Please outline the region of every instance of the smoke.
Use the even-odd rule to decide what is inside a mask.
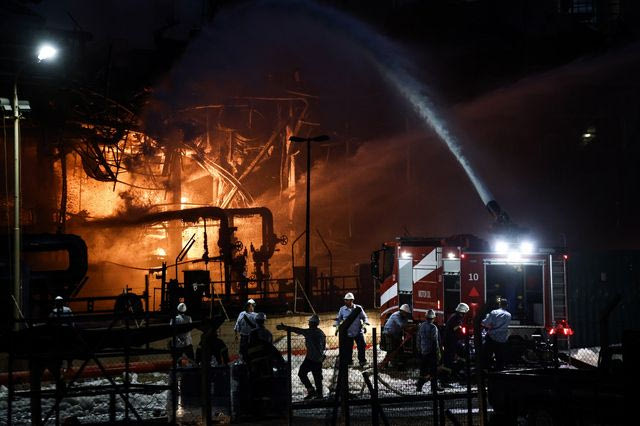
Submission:
[[[369,140],[362,144],[352,156],[325,161],[316,158],[311,173],[311,201],[312,263],[322,268],[328,266],[328,253],[317,234],[318,230],[332,251],[334,268],[344,273],[351,273],[350,265],[368,261],[368,255],[386,241],[391,241],[398,236],[445,236],[466,232],[482,232],[486,225],[486,215],[476,213],[484,208],[478,199],[476,206],[472,203],[474,190],[464,175],[458,173],[455,161],[445,147],[417,132],[388,138]],[[265,193],[257,202],[272,209],[276,221],[276,229],[282,229],[285,223],[287,205],[276,190]],[[304,218],[306,182],[302,178],[296,188],[297,196],[294,228],[300,231],[305,227]],[[302,239],[297,244],[304,244]]]

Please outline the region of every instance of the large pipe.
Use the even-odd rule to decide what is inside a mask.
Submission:
[[[123,216],[113,217],[91,221],[90,224],[99,226],[110,227],[120,227],[144,224],[151,224],[175,220],[181,220],[184,222],[194,223],[202,219],[209,219],[218,220],[220,223],[218,245],[219,246],[224,267],[225,295],[229,299],[231,292],[230,269],[232,261],[232,256],[231,241],[232,231],[229,226],[229,222],[226,211],[218,207],[199,207],[197,208],[161,212],[138,216]]]
[[[266,262],[273,256],[278,239],[273,230],[273,216],[271,211],[265,207],[254,207],[252,208],[237,208],[225,209],[230,223],[233,223],[233,220],[238,217],[249,217],[259,215],[261,219],[262,244],[260,248],[253,254],[254,262]]]

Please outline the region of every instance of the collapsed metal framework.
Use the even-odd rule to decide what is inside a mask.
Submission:
[[[304,132],[304,127],[314,125],[307,120],[309,108],[308,95],[277,97],[249,97],[235,98],[226,103],[211,105],[198,105],[177,111],[168,119],[173,127],[181,129],[182,137],[177,140],[173,133],[152,136],[146,132],[135,113],[114,101],[95,93],[79,93],[88,106],[102,105],[97,111],[77,111],[79,118],[72,122],[65,140],[67,145],[61,154],[61,180],[68,182],[65,152],[77,152],[87,176],[100,182],[113,182],[113,192],[118,184],[145,190],[171,192],[173,204],[180,204],[181,187],[200,178],[199,173],[183,181],[180,170],[181,158],[191,160],[214,181],[212,198],[207,204],[222,208],[235,207],[252,207],[255,193],[266,190],[254,179],[251,191],[246,184],[258,170],[277,167],[280,195],[285,194],[291,204],[295,199],[295,169],[294,158],[298,151],[287,140],[291,134]],[[63,184],[59,217],[63,224],[67,215],[68,186]],[[148,184],[140,185],[120,177],[124,172],[129,175],[143,177]]]

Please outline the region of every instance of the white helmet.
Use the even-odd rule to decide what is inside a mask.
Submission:
[[[63,297],[61,296],[56,296],[55,299],[57,301],[63,301]]]
[[[459,303],[457,307],[456,308],[456,312],[463,313],[465,313],[469,312],[469,306],[465,303]]]
[[[187,308],[186,304],[185,303],[181,303],[177,305],[177,310],[182,313],[186,312]]]
[[[349,292],[344,296],[344,300],[353,300],[355,299],[353,293]]]
[[[258,312],[256,316],[256,321],[265,321],[266,319],[266,315],[262,312]]]
[[[246,303],[245,306],[251,304],[255,306],[256,304],[256,303],[253,299],[249,299]]]
[[[400,306],[399,310],[405,312],[409,314],[411,314],[411,309],[408,304],[404,304]]]
[[[426,318],[429,319],[434,319],[436,316],[436,314],[434,310],[433,309],[429,309],[426,313]]]

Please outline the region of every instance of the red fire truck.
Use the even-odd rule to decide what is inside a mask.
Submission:
[[[436,313],[440,324],[453,313],[459,302],[467,303],[471,311],[467,318],[469,332],[473,326],[473,318],[495,307],[498,298],[507,298],[512,316],[510,335],[519,335],[525,338],[567,320],[566,271],[567,256],[558,250],[538,248],[526,240],[496,241],[492,244],[471,235],[460,235],[447,238],[398,238],[392,242],[384,243],[381,250],[374,252],[372,259],[373,274],[379,284],[381,318],[383,322],[405,302],[412,307],[414,320],[424,320],[427,309],[433,309]]]

